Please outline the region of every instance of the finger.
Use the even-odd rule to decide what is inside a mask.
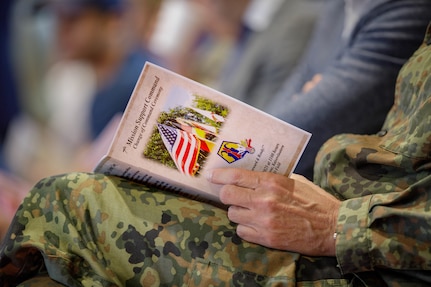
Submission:
[[[260,244],[262,243],[262,236],[254,227],[247,225],[243,225],[241,224],[237,226],[236,231],[237,235],[244,240],[255,243]]]
[[[250,217],[252,216],[250,213],[250,209],[245,208],[238,206],[230,206],[228,209],[228,216],[229,220],[235,223],[245,225],[249,225],[250,221]]]
[[[306,82],[303,86],[302,91],[303,93],[307,93],[314,87],[314,83],[311,81]]]
[[[231,168],[225,168],[221,169],[215,169],[210,171],[207,175],[207,179],[211,182],[217,184],[230,185],[234,185],[247,188],[255,189],[259,184],[260,180],[258,172],[243,169]]]
[[[322,77],[323,79],[322,74],[316,74],[312,79],[312,81],[315,85],[319,83],[322,79]]]
[[[220,190],[219,196],[222,203],[226,205],[233,205],[238,206],[244,208],[250,208],[252,205],[252,203],[255,192],[253,189],[246,188],[233,185],[224,185]]]
[[[309,181],[308,179],[303,176],[298,174],[292,173],[290,176],[290,178],[296,181],[306,182]]]

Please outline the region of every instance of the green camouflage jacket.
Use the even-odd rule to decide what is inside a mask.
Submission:
[[[424,43],[400,72],[396,86],[395,103],[388,115],[382,130],[376,135],[365,136],[351,135],[342,135],[334,137],[323,146],[316,160],[315,173],[315,182],[343,201],[338,220],[336,245],[338,265],[344,274],[355,273],[366,281],[371,276],[369,271],[374,271],[374,275],[392,286],[404,286],[408,283],[417,286],[416,280],[425,280],[431,285],[431,45],[431,33],[429,27]]]

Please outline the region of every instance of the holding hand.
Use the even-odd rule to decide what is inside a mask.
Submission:
[[[238,235],[245,240],[273,248],[292,251],[311,256],[335,256],[335,241],[333,236],[337,222],[338,212],[341,202],[337,199],[304,177],[297,175],[293,175],[289,178],[284,176],[271,173],[260,172],[238,169],[215,169],[207,176],[212,183],[223,185],[220,192],[220,201],[229,206],[228,213],[229,219],[238,224],[237,229]]]

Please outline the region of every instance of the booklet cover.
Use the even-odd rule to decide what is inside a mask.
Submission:
[[[209,183],[204,176],[205,171],[215,168],[226,167],[242,168],[251,170],[271,172],[289,176],[294,169],[310,138],[311,134],[222,93],[163,68],[147,62],[144,67],[136,85],[107,154],[101,160],[95,168],[95,172],[118,176],[171,191],[189,195],[196,198],[218,203],[218,186]]]

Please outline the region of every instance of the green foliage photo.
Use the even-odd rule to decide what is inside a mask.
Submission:
[[[188,107],[179,106],[169,110],[161,112],[157,120],[157,123],[175,127],[172,123],[175,123],[177,118],[181,118],[201,123],[215,127],[219,130],[222,126],[223,123],[214,121],[196,112],[192,109]],[[176,168],[175,164],[166,148],[156,125],[155,124],[150,138],[143,153],[144,156],[149,159],[155,160],[169,167]],[[213,112],[225,118],[227,117],[229,110],[224,106],[216,103],[202,96],[197,95],[193,95],[194,97],[192,107]],[[208,153],[204,151],[200,151],[198,162],[201,168],[204,164]],[[215,141],[217,139],[213,137],[211,140]]]

